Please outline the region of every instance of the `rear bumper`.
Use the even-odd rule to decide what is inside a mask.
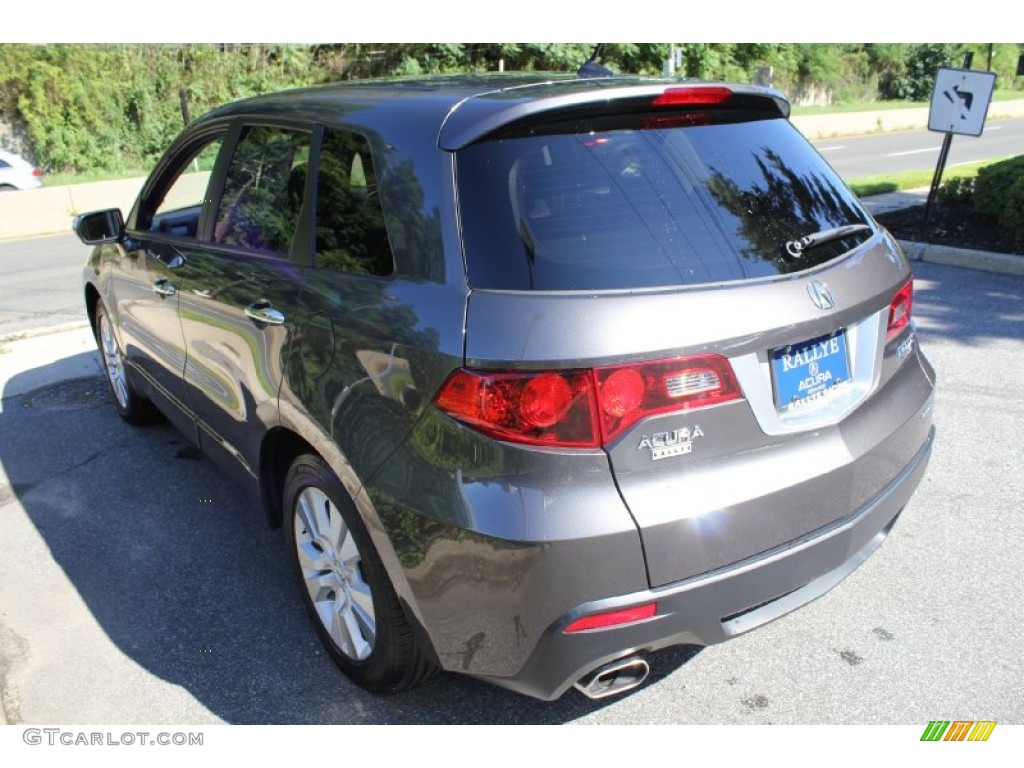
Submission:
[[[526,664],[512,677],[480,676],[497,685],[541,699],[552,700],[562,695],[576,680],[599,665],[618,658],[680,644],[713,645],[774,620],[824,594],[853,571],[879,547],[922,478],[932,449],[934,428],[915,456],[879,494],[852,514],[801,539],[711,573],[661,587],[577,605],[544,630]],[[564,634],[563,628],[580,616],[657,602],[657,615],[642,622],[621,627]]]

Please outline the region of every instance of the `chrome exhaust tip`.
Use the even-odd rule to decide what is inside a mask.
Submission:
[[[574,687],[590,699],[599,699],[620,694],[640,686],[648,677],[650,669],[648,664],[642,657],[634,656],[610,662],[592,671],[574,683]]]

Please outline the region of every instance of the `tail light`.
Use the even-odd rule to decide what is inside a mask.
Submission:
[[[912,280],[906,283],[895,295],[890,304],[888,318],[887,341],[895,337],[910,322],[911,316],[913,285]]]
[[[32,171],[32,175],[37,178],[42,177],[43,173],[42,172],[39,168],[34,168]]]
[[[534,445],[595,448],[609,443],[638,421],[649,416],[704,407],[741,398],[741,392],[728,360],[718,355],[698,355],[684,358],[601,368],[521,373],[489,372],[460,369],[451,374],[433,401],[438,407],[453,417],[497,439]]]

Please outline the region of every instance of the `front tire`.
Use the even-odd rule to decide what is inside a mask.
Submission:
[[[293,463],[287,475],[284,496],[286,514],[285,525],[290,554],[300,582],[303,602],[328,653],[345,674],[360,686],[377,693],[393,693],[411,688],[429,677],[434,670],[421,651],[384,568],[350,498],[330,468],[316,455],[303,455]]]
[[[157,419],[157,412],[151,401],[137,393],[131,381],[129,369],[112,325],[103,304],[98,304],[96,310],[96,338],[101,358],[114,399],[117,412],[125,421],[136,426],[147,424]]]

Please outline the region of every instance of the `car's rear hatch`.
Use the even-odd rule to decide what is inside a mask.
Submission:
[[[476,136],[465,128],[455,157],[470,297],[467,318],[465,367],[485,378],[491,372],[556,372],[569,389],[547,376],[535,390],[502,390],[531,398],[532,416],[502,425],[494,434],[540,448],[599,444],[606,450],[618,488],[641,532],[652,586],[717,569],[797,540],[847,517],[897,475],[924,440],[920,430],[904,429],[928,397],[929,387],[902,369],[914,364],[895,348],[909,342],[909,269],[890,238],[879,230],[852,194],[785,118],[776,93],[678,84],[622,99],[604,98],[523,113]],[[546,424],[563,412],[567,423],[586,411],[594,424],[589,436]]]

